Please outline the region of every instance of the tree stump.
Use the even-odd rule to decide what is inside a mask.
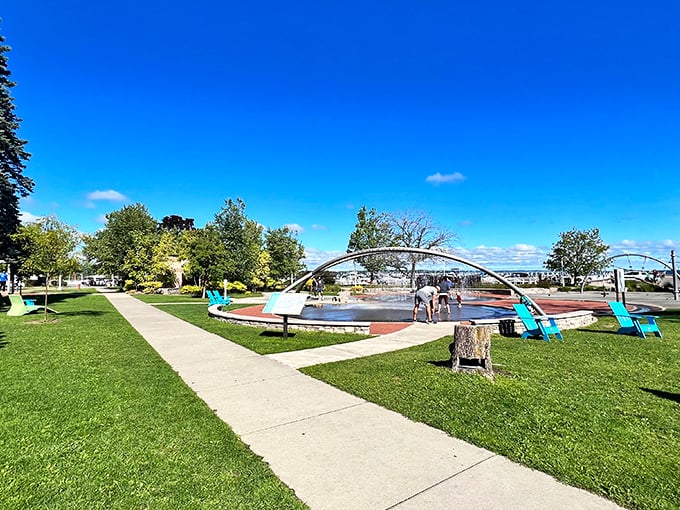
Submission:
[[[454,342],[448,347],[451,354],[451,360],[452,370],[459,372],[465,372],[480,373],[493,379],[493,372],[490,353],[490,349],[492,328],[489,326],[478,326],[456,325],[454,329]]]

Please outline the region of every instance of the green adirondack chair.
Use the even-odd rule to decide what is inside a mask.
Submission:
[[[661,338],[663,337],[655,320],[659,316],[636,314],[632,314],[628,311],[623,303],[615,301],[616,302],[608,302],[608,304],[619,323],[620,327],[617,332],[619,334],[633,334],[646,339],[645,333],[652,333]]]
[[[9,297],[11,306],[7,313],[8,316],[20,316],[31,313],[36,311],[45,309],[45,307],[41,305],[37,305],[33,304],[33,300],[27,300],[31,304],[27,304],[19,295],[10,294]],[[58,313],[57,311],[47,307],[47,310],[54,313]]]
[[[526,330],[520,337],[525,338],[540,336],[546,341],[550,341],[550,335],[554,335],[558,340],[562,341],[563,337],[554,319],[550,317],[538,316],[533,316],[525,304],[513,304],[513,307],[521,320]]]

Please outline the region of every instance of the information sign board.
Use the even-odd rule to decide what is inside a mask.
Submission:
[[[300,315],[304,307],[307,298],[307,294],[293,293],[286,293],[276,292],[271,295],[263,309],[263,313],[267,313],[279,315]]]

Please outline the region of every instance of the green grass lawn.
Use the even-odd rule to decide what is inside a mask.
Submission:
[[[602,495],[630,508],[659,509],[680,509],[680,311],[662,313],[659,322],[665,338],[641,338],[615,335],[614,319],[604,318],[586,330],[566,331],[564,343],[493,337],[491,354],[496,372],[495,383],[481,376],[454,373],[444,366],[449,357],[450,337],[405,350],[364,358],[304,368],[304,372],[344,390],[470,442],[552,475],[565,482]]]
[[[198,307],[192,304],[183,305],[179,304],[171,306],[163,306],[162,310],[208,331],[230,340],[260,354],[267,354],[305,349],[350,342],[369,338],[371,335],[329,333],[319,331],[313,332],[289,330],[289,338],[283,339],[281,331],[269,330],[234,324],[208,317],[207,312],[207,307]],[[249,305],[232,304],[222,309],[226,311]]]
[[[209,301],[207,297],[205,298],[196,297],[191,295],[185,295],[179,294],[173,295],[151,294],[133,294],[134,297],[143,302],[151,304],[180,303],[193,303],[206,305]]]
[[[146,303],[151,304],[182,303],[208,304],[209,300],[208,298],[202,298],[187,294],[133,294],[134,297]],[[262,293],[254,293],[240,294],[231,294],[230,296],[234,301],[242,298],[250,298],[261,297]],[[251,305],[243,305],[247,307]]]
[[[48,508],[71,509],[197,508],[241,509],[306,508],[254,453],[205,405],[100,294],[67,295],[63,293],[53,297],[49,305],[61,312],[45,324],[38,313],[15,318],[0,314],[0,506],[4,509]]]

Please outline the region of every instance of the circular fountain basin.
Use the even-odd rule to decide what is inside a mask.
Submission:
[[[319,302],[312,302],[304,308],[300,318],[308,320],[343,321],[387,322],[411,322],[414,303],[414,298],[412,294],[384,294],[358,299],[354,299],[346,303],[340,303],[327,301]],[[510,309],[479,304],[475,305],[475,301],[480,302],[479,298],[465,296],[463,306],[459,309],[454,299],[449,302],[450,313],[446,313],[444,304],[441,313],[435,314],[435,318],[440,321],[466,321],[472,319],[497,319],[517,315]],[[419,306],[419,316],[425,318],[424,306]]]

